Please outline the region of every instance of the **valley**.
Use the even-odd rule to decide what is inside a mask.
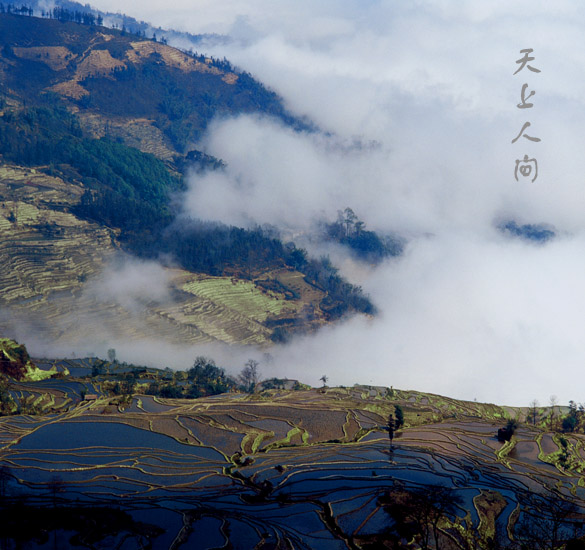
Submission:
[[[143,310],[137,313],[92,292],[92,284],[120,249],[117,242],[118,232],[78,218],[66,210],[80,199],[84,188],[34,170],[5,164],[0,170],[0,195],[4,200],[0,204],[0,279],[3,291],[0,297],[0,307],[9,308],[13,317],[21,323],[42,323],[43,334],[54,342],[81,341],[94,325],[102,326],[103,336],[116,334],[129,338],[162,338],[174,342],[200,343],[213,341],[261,345],[270,342],[271,331],[265,321],[290,323],[311,311],[313,321],[307,321],[307,326],[317,326],[325,321],[318,305],[325,295],[304,282],[301,274],[297,274],[298,283],[292,283],[300,292],[286,296],[286,285],[270,291],[265,287],[268,281],[293,280],[296,272],[285,269],[260,273],[253,280],[243,280],[228,276],[216,277],[195,274],[175,268],[166,268],[169,284],[169,297],[166,303],[145,303]],[[0,322],[0,328],[6,334],[10,332],[12,319],[6,315]]]
[[[217,110],[223,112],[227,103],[238,112],[253,109],[285,115],[276,97],[246,76],[230,72],[229,64],[175,50],[169,46],[110,29],[0,13],[0,25],[5,46],[0,57],[1,72],[0,231],[0,306],[5,312],[0,321],[0,330],[8,336],[34,329],[45,342],[79,344],[90,334],[106,341],[113,337],[133,339],[162,339],[171,343],[196,344],[213,342],[262,346],[288,339],[292,332],[311,332],[333,319],[332,308],[346,310],[345,298],[334,297],[316,280],[322,267],[317,263],[311,280],[287,259],[291,249],[259,231],[200,224],[195,220],[182,227],[172,221],[178,213],[170,200],[184,189],[183,177],[193,170],[221,170],[222,162],[195,150],[185,152],[177,140],[178,132],[190,141],[197,137]],[[166,286],[163,299],[140,298],[138,303],[124,304],[104,288],[104,278],[121,263],[133,262],[137,256],[147,262],[161,262]],[[213,88],[216,97],[203,120],[195,94],[209,94]],[[129,97],[151,86],[145,100]],[[181,92],[170,97],[165,90],[170,82]],[[241,93],[256,98],[248,104],[237,99]],[[186,109],[190,109],[179,116],[172,109]],[[238,86],[247,81],[247,92]]]
[[[540,303],[560,280],[533,279],[513,263],[519,258],[541,274],[537,258],[569,235],[546,220],[521,218],[515,201],[457,194],[457,162],[428,164],[429,140],[458,151],[461,128],[433,132],[431,106],[467,105],[452,118],[458,125],[474,100],[434,95],[462,86],[433,82],[430,68],[388,70],[381,61],[371,62],[351,39],[369,10],[360,5],[349,20],[318,20],[289,42],[265,29],[266,43],[252,40],[247,15],[229,24],[238,37],[159,32],[150,24],[62,0],[53,6],[0,4],[0,549],[191,550],[583,550],[585,546],[585,405],[550,397],[550,405],[506,406],[443,396],[434,386],[512,393],[522,386],[563,378],[578,386],[568,373],[582,337],[553,339],[554,365],[543,375],[534,367],[548,332],[516,311],[559,317],[551,304],[578,302],[579,292]],[[289,87],[285,98],[230,61],[192,50],[222,43],[245,63],[254,47],[270,50],[270,56],[246,62],[261,73],[280,57],[275,83]],[[272,225],[239,204],[250,195],[266,211],[287,214]],[[417,149],[402,144],[417,116],[426,123]],[[146,365],[118,360],[114,346],[138,349]],[[359,382],[351,386],[327,384],[343,371]],[[332,51],[347,52],[334,37],[356,49],[330,63]],[[435,392],[393,387],[406,379]],[[479,202],[503,204],[501,211],[479,212]],[[408,90],[432,90],[432,105]],[[167,35],[188,46],[178,49],[167,44]],[[215,200],[192,192],[203,185]],[[305,114],[312,112],[325,124],[322,129]],[[526,281],[520,294],[509,279]],[[189,208],[195,197],[209,207]],[[314,34],[323,22],[330,36]],[[192,352],[192,365],[176,365]],[[547,269],[559,259],[545,256]],[[380,57],[388,58],[386,36]],[[536,341],[534,356],[523,354]],[[481,235],[490,246],[478,250]]]

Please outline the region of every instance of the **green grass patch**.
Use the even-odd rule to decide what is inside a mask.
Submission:
[[[512,436],[510,440],[505,442],[499,450],[495,453],[497,457],[506,467],[510,468],[509,462],[507,458],[509,454],[515,447],[517,440],[515,436]]]
[[[263,323],[270,316],[278,316],[285,310],[295,312],[299,309],[293,302],[284,299],[284,297],[272,292],[262,292],[252,281],[236,280],[229,277],[206,277],[192,280],[182,285],[182,290],[191,294],[205,298],[216,304],[224,306]]]
[[[291,442],[294,437],[300,434],[301,436],[303,446],[304,445],[308,445],[309,433],[305,430],[296,426],[287,432],[286,437],[277,441],[272,443],[266,447],[266,451],[288,446],[292,446]]]

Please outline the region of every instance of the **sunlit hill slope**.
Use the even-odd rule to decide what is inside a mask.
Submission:
[[[195,343],[214,341],[255,344],[286,340],[291,331],[311,330],[350,311],[373,313],[373,307],[360,290],[345,282],[328,262],[313,260],[291,243],[284,245],[276,233],[258,229],[248,230],[192,220],[176,224],[171,195],[182,192],[187,171],[223,170],[222,161],[185,147],[201,136],[213,116],[254,112],[276,117],[298,129],[305,125],[286,113],[278,97],[245,73],[238,72],[226,61],[213,60],[118,30],[87,24],[0,13],[0,282],[0,307],[6,308],[0,326],[9,335],[18,327],[37,332],[54,341],[81,340],[89,330],[106,340],[110,337],[160,337],[174,341]],[[165,258],[163,294],[139,296],[123,304],[103,284],[104,271],[113,270],[119,280],[120,252],[145,261]]]

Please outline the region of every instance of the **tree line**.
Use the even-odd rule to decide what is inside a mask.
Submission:
[[[94,25],[103,26],[103,19],[101,15],[94,15],[92,12],[75,10],[57,6],[50,9],[40,11],[43,18],[54,19],[63,22],[73,22],[85,25]],[[23,4],[19,7],[13,4],[9,4],[0,3],[0,14],[5,13],[19,15],[34,16],[34,9],[30,6]]]
[[[142,257],[154,258],[170,254],[184,269],[216,275],[237,273],[241,276],[251,278],[256,271],[289,266],[301,271],[309,282],[327,293],[320,307],[330,319],[337,319],[351,311],[375,314],[375,308],[359,286],[353,285],[343,279],[327,257],[309,258],[306,252],[290,243],[285,246],[274,231],[258,227],[247,229],[217,223],[194,220],[173,223],[175,216],[170,204],[170,193],[184,188],[181,179],[172,175],[163,162],[153,156],[107,138],[97,139],[84,137],[77,118],[63,107],[49,104],[45,106],[6,112],[0,119],[0,153],[5,160],[28,166],[44,166],[48,174],[59,173],[64,164],[74,170],[73,177],[80,179],[87,189],[79,202],[71,211],[82,218],[121,230],[120,241],[128,251]],[[70,171],[65,178],[71,179]]]
[[[111,395],[131,396],[137,392],[139,385],[145,386],[141,379],[147,379],[146,388],[141,388],[140,393],[167,398],[183,398],[192,399],[234,391],[253,393],[256,389],[261,379],[261,375],[258,369],[259,362],[250,358],[244,366],[238,376],[228,375],[223,367],[218,366],[212,357],[200,356],[195,358],[192,368],[174,371],[168,367],[159,373],[154,373],[146,368],[130,367],[128,372],[116,374],[115,363],[97,359],[92,366],[91,378],[100,378],[102,386],[107,388]]]
[[[401,241],[395,238],[388,236],[380,236],[375,232],[366,229],[366,225],[355,213],[351,208],[347,207],[343,211],[339,210],[336,222],[324,224],[324,234],[325,238],[339,243],[349,248],[356,258],[373,263],[377,263],[389,256],[397,256],[401,254],[403,250],[403,246]]]

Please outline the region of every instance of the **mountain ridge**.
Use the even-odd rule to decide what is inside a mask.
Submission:
[[[161,131],[171,143],[175,154],[182,154],[185,146],[199,138],[211,119],[218,111],[226,114],[260,111],[280,118],[287,123],[301,124],[285,111],[278,97],[244,72],[238,72],[226,61],[180,51],[167,45],[114,29],[59,20],[0,13],[0,28],[2,47],[0,66],[4,95],[16,97],[22,95],[30,104],[35,93],[41,98],[51,92],[57,94],[70,109],[103,117],[102,128],[122,117],[125,121],[146,118],[150,124]],[[91,125],[87,125],[86,132],[91,133]],[[101,137],[97,131],[93,137]]]
[[[10,308],[18,323],[35,325],[58,339],[80,331],[79,316],[103,326],[102,315],[117,316],[102,338],[125,334],[130,338],[160,334],[175,341],[266,344],[288,340],[290,332],[313,330],[351,310],[373,313],[373,307],[358,289],[343,280],[329,261],[312,260],[292,243],[285,246],[274,233],[260,228],[244,229],[193,220],[179,223],[170,196],[184,190],[183,174],[188,170],[223,170],[223,162],[194,149],[183,154],[175,141],[180,134],[188,143],[195,138],[215,115],[251,111],[288,118],[277,97],[244,73],[234,74],[228,62],[187,55],[168,46],[95,25],[0,13],[0,152],[6,176],[0,178],[2,244],[0,277],[6,284],[0,305]],[[121,252],[139,257],[148,270],[163,257],[164,303],[139,299],[139,314],[115,303],[99,283],[100,274],[115,269]],[[7,315],[0,324],[6,331],[14,320]],[[70,94],[71,86],[84,90],[79,96]],[[146,89],[149,97],[133,103]],[[56,269],[55,285],[49,274]]]

